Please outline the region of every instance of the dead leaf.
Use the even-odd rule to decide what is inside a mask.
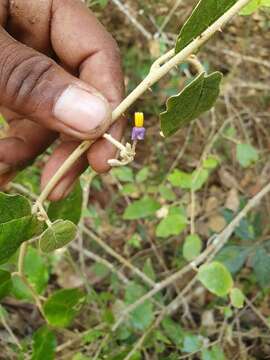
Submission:
[[[218,197],[212,196],[210,197],[206,200],[205,211],[208,213],[213,211],[213,210],[217,209],[219,205],[219,202],[217,198]]]
[[[237,212],[239,208],[240,202],[238,191],[238,190],[234,188],[229,191],[225,204],[225,207],[230,210],[234,212]]]
[[[211,217],[208,223],[209,228],[215,233],[219,233],[220,232],[225,228],[226,224],[226,222],[224,218],[220,215],[216,215],[212,217]]]
[[[228,188],[234,188],[239,189],[240,187],[237,180],[236,179],[229,171],[224,168],[222,168],[219,170],[219,174],[220,180],[222,184],[223,185]]]

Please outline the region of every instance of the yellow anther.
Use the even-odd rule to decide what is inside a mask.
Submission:
[[[144,113],[140,112],[136,112],[135,115],[135,126],[138,127],[143,127],[144,125]]]

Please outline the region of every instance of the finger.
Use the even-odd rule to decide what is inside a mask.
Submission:
[[[56,0],[52,21],[52,33],[51,37],[54,50],[63,63],[72,70],[79,68],[79,75],[82,80],[95,87],[107,98],[113,109],[121,102],[124,94],[124,84],[119,51],[115,42],[93,15],[82,3],[69,0],[68,1]],[[98,172],[105,172],[109,170],[108,160],[115,157],[117,150],[112,144],[103,139],[99,139],[91,148],[88,153],[88,159],[92,167]],[[121,119],[111,127],[110,133],[120,141],[122,137],[126,123],[125,119]],[[63,26],[67,29],[66,33],[62,31]]]
[[[53,3],[52,13],[53,13],[51,25],[51,41],[53,49],[63,64],[64,64],[73,71],[79,71],[80,78],[100,91],[108,100],[111,104],[113,108],[121,101],[123,94],[124,84],[119,50],[117,45],[111,36],[99,22],[94,15],[81,1],[67,0],[55,0]]]
[[[69,74],[47,57],[19,43],[8,35],[1,27],[0,32],[0,100],[3,105],[30,118],[48,128],[60,132],[82,139],[94,139],[100,136],[111,125],[111,111],[108,103],[98,91],[84,82],[77,79]]]
[[[53,201],[57,201],[64,198],[69,194],[73,187],[77,179],[85,170],[88,164],[86,156],[82,156],[68,171],[61,179],[55,187],[49,196],[49,200]],[[44,169],[42,174],[41,183],[41,188],[44,189],[47,184],[52,177],[60,167],[63,163],[71,154],[79,144],[78,142],[74,141],[69,142],[61,143],[55,150],[51,156]]]

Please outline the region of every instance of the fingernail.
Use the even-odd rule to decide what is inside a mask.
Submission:
[[[7,164],[3,163],[0,162],[0,175],[3,175],[11,171],[11,166]]]
[[[108,104],[105,99],[73,85],[71,85],[61,94],[54,107],[54,116],[66,125],[80,132],[86,133],[91,132],[110,119],[110,109]]]

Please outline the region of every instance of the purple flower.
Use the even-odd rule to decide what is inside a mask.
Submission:
[[[133,127],[132,134],[132,141],[140,140],[144,140],[146,129],[143,127]]]

